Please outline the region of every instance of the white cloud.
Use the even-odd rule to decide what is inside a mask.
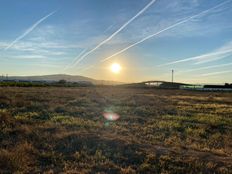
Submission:
[[[226,70],[228,71],[221,71],[209,73],[204,74],[200,75],[205,77],[206,76],[213,76],[222,74],[231,73],[232,71],[230,70]]]
[[[221,64],[208,66],[197,68],[189,69],[184,71],[180,71],[175,74],[185,74],[189,72],[199,71],[204,70],[213,69],[225,67],[232,66],[232,63],[227,63],[225,64]]]
[[[195,64],[200,64],[208,62],[216,61],[227,57],[231,55],[232,55],[232,42],[229,42],[220,47],[219,48],[207,53],[200,55],[192,57],[181,59],[175,61],[169,62],[161,65],[159,66],[164,66],[176,64],[185,62],[194,61],[195,61]]]
[[[151,0],[146,6],[137,13],[125,23],[116,31],[104,40],[98,44],[92,49],[87,52],[78,59],[74,64],[76,65],[90,54],[112,39],[113,38],[125,28],[132,22],[145,12],[146,10],[156,2],[156,0]]]
[[[158,1],[156,6],[151,10],[134,22],[127,31],[123,32],[123,37],[125,37],[130,41],[134,42],[143,38],[151,34],[159,31],[173,24],[185,19],[186,17],[191,16],[200,12],[201,10],[203,11],[208,7],[203,7],[202,3],[198,1],[188,0],[190,1],[184,1],[180,0],[172,1],[162,0],[164,1]],[[207,15],[202,14],[202,15],[192,19],[186,24],[181,25],[181,27],[177,27],[173,28],[167,32],[164,32],[157,37],[176,37],[180,38],[187,37],[193,37],[197,36],[204,37],[209,37],[214,34],[222,31],[223,30],[229,30],[230,27],[232,27],[232,23],[227,19],[221,17],[225,15],[230,11],[229,1],[225,1],[219,4],[219,8],[215,8],[209,11]],[[209,5],[209,7],[217,6],[217,2],[213,4]]]
[[[7,50],[17,43],[19,41],[25,37],[30,33],[41,23],[51,16],[55,13],[57,12],[55,11],[52,12],[40,19],[27,29],[23,34],[18,37],[5,48],[5,50]]]
[[[40,55],[21,55],[19,56],[11,56],[11,58],[20,59],[44,59],[47,57]]]

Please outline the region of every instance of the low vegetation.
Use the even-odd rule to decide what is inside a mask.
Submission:
[[[209,173],[232,173],[232,93],[205,92],[153,89],[141,89],[106,87],[67,88],[61,87],[32,87],[28,88],[8,87],[0,87],[0,173],[121,173],[125,174],[142,173],[184,174]],[[121,117],[117,120],[106,120],[103,114],[111,112],[116,113]]]
[[[4,81],[0,81],[0,87],[88,87],[95,86],[90,82],[85,81],[79,82],[67,82],[66,80],[54,81],[46,82],[48,81],[22,81],[10,80],[6,80]]]

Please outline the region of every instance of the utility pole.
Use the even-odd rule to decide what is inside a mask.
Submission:
[[[172,84],[174,81],[174,70],[172,70]]]

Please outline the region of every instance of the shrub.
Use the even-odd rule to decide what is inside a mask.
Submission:
[[[10,113],[6,112],[0,112],[0,130],[3,131],[4,129],[13,127],[15,123],[15,119],[12,117]]]
[[[12,173],[19,172],[28,173],[28,172],[34,164],[35,162],[34,155],[33,155],[35,151],[32,145],[26,142],[16,146],[12,149],[8,150],[4,149],[0,149],[0,173]]]

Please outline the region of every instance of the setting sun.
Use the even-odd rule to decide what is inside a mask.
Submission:
[[[111,66],[111,68],[110,68],[112,72],[116,74],[120,73],[121,69],[121,65],[117,63],[113,63]]]

